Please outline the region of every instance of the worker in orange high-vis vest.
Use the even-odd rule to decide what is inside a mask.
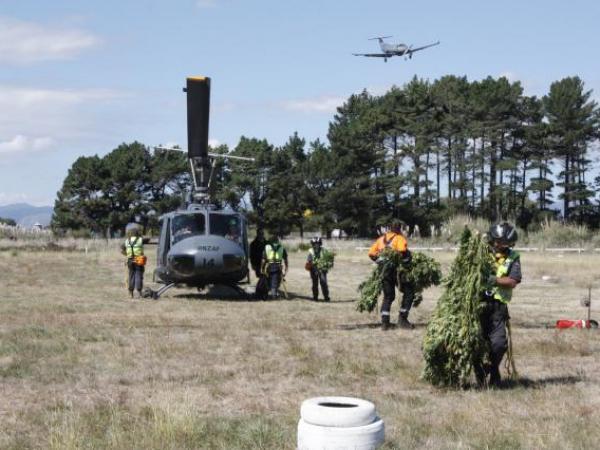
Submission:
[[[403,259],[402,264],[410,264],[411,260],[411,255],[407,245],[407,241],[401,232],[402,222],[396,219],[390,223],[390,230],[379,237],[371,247],[368,254],[371,259],[379,264],[385,263],[380,254],[384,249],[389,248],[402,254]],[[381,309],[381,315],[382,329],[387,331],[390,327],[390,315],[391,305],[395,298],[395,290],[398,283],[397,270],[393,265],[387,265],[384,270],[382,282],[382,288],[384,297]],[[400,328],[411,329],[415,327],[408,320],[408,315],[414,299],[414,286],[410,283],[401,280],[399,287],[403,295],[398,322]]]

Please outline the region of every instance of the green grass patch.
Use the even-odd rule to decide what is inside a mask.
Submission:
[[[82,412],[59,410],[51,413],[48,447],[54,449],[130,449],[134,448],[155,449],[220,449],[224,450],[261,449],[295,449],[295,419],[286,419],[263,417],[254,415],[241,417],[203,416],[193,411],[180,411],[175,413],[147,406],[136,410],[131,409],[125,405],[106,403],[98,403],[93,409]]]

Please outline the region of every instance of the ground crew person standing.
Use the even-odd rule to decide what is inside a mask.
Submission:
[[[128,289],[132,299],[134,295],[134,289],[138,292],[140,299],[142,295],[144,267],[146,263],[146,257],[144,256],[143,241],[141,234],[141,226],[129,226],[127,232],[128,236],[124,244],[121,245],[121,252],[127,257],[128,277]]]
[[[379,264],[383,264],[385,262],[380,255],[384,249],[389,248],[394,251],[402,254],[403,264],[410,264],[411,260],[411,255],[407,247],[407,242],[401,231],[402,222],[396,219],[390,223],[390,230],[379,237],[371,247],[368,254],[371,259]],[[387,264],[383,275],[382,288],[384,297],[381,309],[381,315],[382,329],[386,330],[390,328],[390,313],[391,305],[395,298],[395,288],[398,283],[397,270],[393,265]],[[399,288],[403,294],[398,323],[399,328],[411,329],[415,327],[408,320],[408,315],[414,299],[414,286],[406,282],[400,282]]]
[[[277,235],[273,235],[265,246],[261,267],[261,272],[265,274],[269,281],[270,295],[272,299],[277,299],[279,296],[278,290],[283,278],[287,272],[288,268],[288,259],[287,252],[281,244]]]
[[[311,239],[311,248],[310,248],[307,256],[306,267],[310,272],[312,283],[312,292],[314,301],[318,301],[319,285],[320,284],[322,293],[325,301],[328,302],[330,301],[327,277],[327,270],[319,270],[317,266],[318,262],[327,251],[322,248],[322,238],[317,236]]]
[[[494,262],[494,272],[488,281],[489,289],[483,294],[483,300],[485,304],[480,316],[482,332],[489,345],[490,367],[475,366],[476,377],[480,385],[484,385],[489,382],[491,386],[499,386],[501,379],[499,367],[503,357],[508,347],[507,324],[509,320],[508,305],[511,299],[513,290],[521,281],[522,277],[521,270],[520,255],[511,248],[516,242],[518,237],[517,232],[513,226],[507,222],[502,222],[491,226],[488,233],[488,237],[490,244],[490,250],[493,254]],[[486,379],[489,373],[489,381]]]
[[[251,242],[249,248],[250,258],[250,262],[251,266],[255,273],[257,279],[259,279],[261,275],[261,264],[264,250],[266,243],[263,230],[259,228],[256,235],[255,239]]]

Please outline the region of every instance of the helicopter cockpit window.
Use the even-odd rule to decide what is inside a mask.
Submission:
[[[219,214],[210,214],[210,232],[214,235],[219,235],[224,237],[239,244],[242,242],[242,235],[241,222],[239,217],[235,215]]]
[[[182,215],[177,215],[172,218],[172,229],[173,243],[176,243],[188,237],[205,234],[205,218],[204,214],[180,214]]]

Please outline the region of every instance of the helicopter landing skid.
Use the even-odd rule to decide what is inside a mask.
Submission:
[[[150,298],[154,300],[158,300],[162,294],[172,287],[175,286],[175,283],[169,283],[162,287],[156,291],[153,290],[149,288],[146,289],[144,293],[144,297],[146,298]]]

